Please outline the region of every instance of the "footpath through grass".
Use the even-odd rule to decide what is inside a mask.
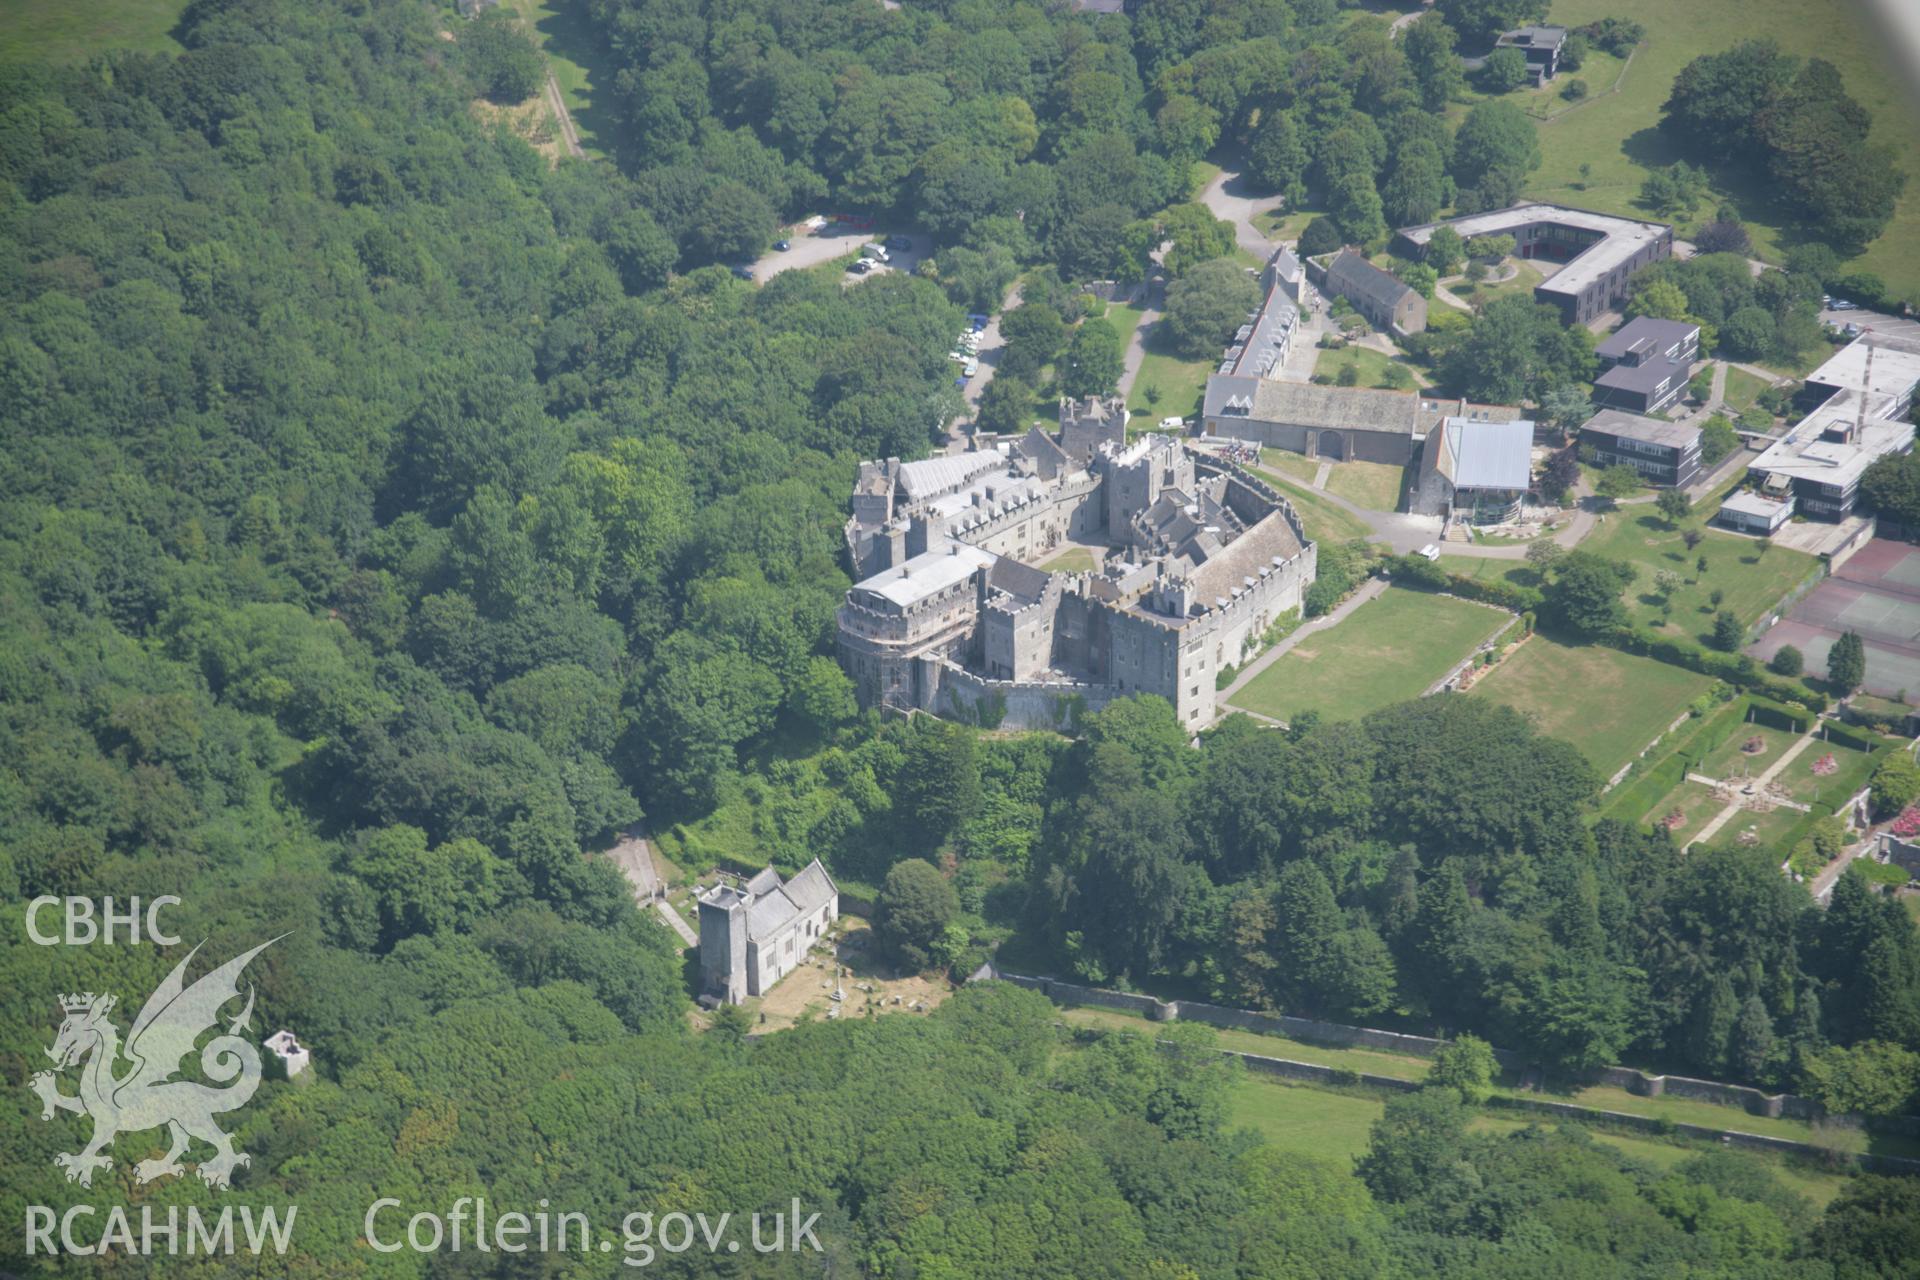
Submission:
[[[1419,697],[1448,670],[1507,623],[1506,615],[1480,604],[1400,588],[1389,588],[1381,597],[1362,604],[1335,627],[1303,638],[1234,696],[1232,705],[1285,721],[1309,709],[1331,719],[1352,720],[1394,703]]]
[[[1276,487],[1289,499],[1305,526],[1310,539],[1323,544],[1372,539],[1374,531],[1363,520],[1334,504],[1312,489],[1307,481],[1264,466],[1255,470]],[[1307,466],[1318,466],[1310,459],[1301,459]],[[1301,455],[1287,455],[1297,458]]]
[[[540,46],[583,146],[588,153],[610,154],[613,144],[613,123],[604,103],[611,100],[615,69],[603,35],[593,28],[587,5],[560,0],[508,0],[512,8],[523,18]]]
[[[1468,696],[1483,697],[1509,705],[1532,717],[1542,732],[1572,743],[1607,778],[1656,738],[1686,706],[1712,686],[1709,678],[1675,666],[1598,645],[1571,646],[1537,633],[1475,685]]]

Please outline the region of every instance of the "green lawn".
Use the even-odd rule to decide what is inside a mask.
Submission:
[[[1384,1105],[1379,1101],[1249,1072],[1230,1097],[1230,1127],[1249,1126],[1274,1143],[1295,1150],[1356,1154],[1366,1146],[1367,1130]],[[1810,1126],[1802,1121],[1753,1116],[1738,1108],[1689,1099],[1643,1097],[1618,1088],[1597,1085],[1544,1096],[1591,1108],[1804,1141],[1811,1137]],[[1424,1079],[1430,1061],[1416,1056],[1311,1045],[1286,1037],[1232,1029],[1215,1029],[1216,1043],[1221,1049],[1252,1053],[1408,1080]],[[1116,1010],[1073,1008],[1059,1010],[1068,1024],[1155,1033],[1158,1027],[1144,1018]],[[1689,1144],[1628,1136],[1595,1134],[1625,1148],[1681,1153],[1657,1161],[1671,1165],[1696,1148]],[[1522,1113],[1493,1110],[1475,1119],[1476,1129],[1515,1129],[1531,1122]],[[1891,1154],[1920,1153],[1920,1141],[1873,1137],[1868,1148]],[[1781,1163],[1768,1159],[1780,1173]]]
[[[1512,277],[1499,282],[1476,285],[1463,278],[1447,282],[1448,290],[1469,303],[1484,304],[1500,297],[1516,295],[1531,296],[1535,288],[1544,278],[1544,272],[1533,264],[1519,259],[1509,259],[1507,264],[1517,269]]]
[[[1327,481],[1326,489],[1358,507],[1372,511],[1393,512],[1398,510],[1405,479],[1405,467],[1361,461],[1348,461],[1334,464]]]
[[[1123,348],[1130,342],[1134,330],[1138,328],[1144,314],[1143,309],[1133,305],[1115,302],[1108,305],[1104,318],[1112,325],[1118,334]]]
[[[1287,449],[1262,448],[1260,460],[1262,466],[1304,483],[1310,483],[1317,474],[1321,461]]]
[[[1245,687],[1232,699],[1235,706],[1283,720],[1310,709],[1332,719],[1356,719],[1387,705],[1415,698],[1508,621],[1504,615],[1483,605],[1394,587],[1377,599],[1367,602],[1335,627],[1304,638]]]
[[[1551,20],[1570,27],[1611,16],[1639,21],[1648,30],[1617,93],[1601,96],[1599,84],[1583,71],[1596,96],[1589,103],[1537,126],[1545,161],[1529,180],[1526,195],[1639,218],[1651,216],[1633,202],[1649,170],[1682,158],[1673,141],[1657,130],[1660,108],[1681,68],[1696,55],[1727,50],[1745,39],[1771,38],[1800,57],[1821,57],[1839,68],[1848,92],[1874,115],[1873,141],[1891,144],[1904,157],[1920,156],[1920,115],[1903,96],[1882,38],[1856,0],[1601,0],[1556,0]],[[1850,268],[1878,273],[1899,291],[1920,292],[1920,186],[1911,183],[1888,230]],[[1762,256],[1778,261],[1786,245],[1765,183],[1751,180],[1744,188],[1725,192],[1739,207]],[[1590,178],[1581,180],[1580,164],[1591,164]],[[1709,215],[1716,201],[1710,198],[1703,207]]]
[[[107,49],[126,49],[154,53],[178,53],[182,49],[170,34],[188,4],[181,0],[0,0],[0,62],[48,64],[81,62]]]
[[[1200,411],[1206,379],[1218,366],[1218,357],[1198,360],[1183,360],[1158,349],[1149,335],[1141,366],[1130,388],[1127,402],[1130,413],[1147,415],[1154,421],[1170,416],[1191,417]],[[1148,388],[1157,389],[1158,400],[1149,400]]]
[[[1565,71],[1551,83],[1537,88],[1527,86],[1502,94],[1485,93],[1474,86],[1475,73],[1468,74],[1467,106],[1497,100],[1516,106],[1539,121],[1546,121],[1584,104],[1605,93],[1619,83],[1626,60],[1596,49],[1591,49],[1578,71]],[[1561,91],[1573,79],[1583,80],[1588,86],[1588,95],[1579,103],[1564,98]],[[1455,103],[1450,114],[1464,116],[1466,109]]]
[[[1342,366],[1351,365],[1356,369],[1357,380],[1353,385],[1364,387],[1390,387],[1387,370],[1400,369],[1409,374],[1413,372],[1410,368],[1382,352],[1363,346],[1349,346],[1342,348],[1326,348],[1319,351],[1313,371],[1315,377],[1335,381]],[[1415,383],[1409,383],[1403,389],[1411,390]]]
[[[1705,528],[1703,541],[1689,552],[1682,539],[1682,529],[1703,529],[1698,517],[1683,522],[1680,529],[1671,528],[1648,504],[1636,504],[1611,513],[1581,542],[1579,550],[1636,565],[1640,575],[1623,597],[1636,622],[1658,626],[1662,609],[1655,575],[1669,571],[1681,579],[1672,601],[1671,623],[1664,629],[1704,640],[1713,626],[1712,591],[1723,592],[1722,606],[1748,625],[1757,621],[1816,566],[1814,557],[1777,546],[1762,553],[1754,539]],[[1696,566],[1700,555],[1708,557],[1708,571],[1702,576]]]
[[[1404,467],[1358,461],[1331,463],[1325,490],[1365,510],[1392,512],[1398,510],[1404,479]],[[1261,453],[1262,466],[1298,483],[1299,488],[1309,489],[1324,462],[1289,450],[1266,448]],[[1346,512],[1339,513],[1357,526],[1361,524]],[[1352,536],[1368,537],[1363,528]]]
[[[1088,572],[1096,570],[1099,566],[1093,552],[1086,547],[1072,546],[1038,567],[1049,571],[1065,573]]]
[[[1864,786],[1880,759],[1876,753],[1849,747],[1836,742],[1816,741],[1804,749],[1782,772],[1776,780],[1790,797],[1798,802],[1812,804],[1818,801],[1837,803],[1855,794]],[[1814,766],[1828,754],[1832,755],[1838,767],[1835,772],[1825,775],[1814,773]]]
[[[1742,369],[1729,366],[1727,370],[1723,398],[1727,407],[1737,414],[1754,404],[1758,398],[1771,384],[1768,380]]]
[[[1356,540],[1371,540],[1373,533],[1371,527],[1354,515],[1330,502],[1312,490],[1307,482],[1276,471],[1260,468],[1260,473],[1286,495],[1306,527],[1309,538],[1319,543],[1336,543]],[[1318,463],[1297,455],[1284,455],[1300,459],[1310,467],[1317,467]]]
[[[1477,682],[1468,696],[1492,698],[1533,716],[1542,732],[1574,743],[1604,776],[1610,776],[1657,737],[1686,705],[1709,688],[1711,679],[1677,667],[1596,645],[1570,646],[1536,634],[1504,662]]]

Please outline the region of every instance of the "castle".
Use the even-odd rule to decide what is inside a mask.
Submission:
[[[1216,673],[1249,657],[1279,614],[1300,607],[1315,574],[1316,550],[1287,499],[1255,475],[1171,436],[1148,435],[1127,444],[1121,400],[1062,401],[1057,435],[1034,429],[1021,439],[959,455],[861,464],[845,536],[857,579],[838,614],[840,661],[854,681],[862,705],[924,710],[989,726],[1066,727],[1077,709],[1094,710],[1117,697],[1151,692],[1170,701],[1182,725],[1198,730],[1216,719]],[[1102,546],[1100,566],[1087,572],[1049,572],[1037,566],[1072,541]]]

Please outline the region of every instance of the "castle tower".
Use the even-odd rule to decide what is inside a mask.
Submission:
[[[1117,448],[1124,447],[1127,412],[1123,397],[1088,396],[1079,402],[1062,396],[1059,411],[1061,449],[1082,465],[1090,461],[1104,443],[1111,443]]]

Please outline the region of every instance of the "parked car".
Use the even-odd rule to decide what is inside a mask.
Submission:
[[[864,275],[872,270],[874,264],[866,258],[860,258],[852,262],[847,269],[851,273],[858,275]]]
[[[790,250],[791,246],[789,241],[785,239],[775,241],[773,246],[774,250],[781,252],[785,252]]]
[[[862,246],[860,253],[864,257],[884,263],[889,261],[889,255],[885,247],[877,243],[870,243]]]
[[[977,358],[969,358],[962,366],[963,374],[970,379],[978,371],[979,363]]]
[[[730,268],[732,273],[736,278],[747,281],[751,281],[753,277],[752,266],[743,264],[735,264]]]
[[[896,234],[886,237],[884,243],[886,248],[898,251],[910,251],[912,247],[912,239],[906,235]]]

